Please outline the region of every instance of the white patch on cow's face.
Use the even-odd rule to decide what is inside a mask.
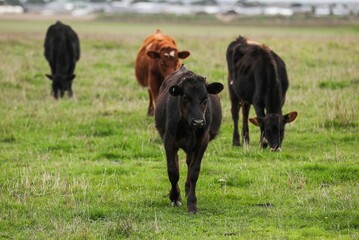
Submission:
[[[168,52],[164,53],[164,56],[169,57],[175,57],[175,51],[174,50],[170,51],[168,54]]]
[[[233,80],[231,80],[230,83],[230,85],[233,85]]]

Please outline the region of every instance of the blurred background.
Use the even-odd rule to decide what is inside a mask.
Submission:
[[[78,16],[85,16],[103,14],[121,14],[132,13],[155,14],[192,15],[212,15],[225,21],[229,21],[233,18],[252,16],[281,16],[285,17],[298,16],[312,16],[316,17],[337,16],[341,17],[354,16],[359,16],[359,0],[261,0],[257,1],[245,0],[150,0],[0,0],[0,15],[16,15],[35,14],[41,16],[61,15]]]

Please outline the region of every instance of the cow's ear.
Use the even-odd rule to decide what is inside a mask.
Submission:
[[[46,74],[45,75],[48,79],[52,81],[53,79],[52,75]]]
[[[169,89],[169,93],[173,96],[178,96],[183,94],[182,88],[178,85],[172,85]]]
[[[295,121],[298,115],[298,112],[294,111],[292,112],[291,112],[283,116],[284,122],[285,123],[289,123],[294,121],[294,119]]]
[[[211,94],[217,94],[221,92],[224,88],[223,84],[222,84],[218,82],[213,82],[215,83],[208,84],[206,87],[208,93]]]
[[[249,118],[249,121],[256,126],[258,126],[258,127],[262,125],[263,123],[263,118]]]
[[[148,51],[147,54],[150,58],[157,59],[155,58],[160,58],[160,54],[158,52],[152,51]]]
[[[190,52],[188,51],[181,51],[179,52],[178,53],[178,58],[182,59],[186,59],[189,55],[190,57]]]
[[[77,75],[73,74],[66,80],[71,81],[73,81],[76,76]]]

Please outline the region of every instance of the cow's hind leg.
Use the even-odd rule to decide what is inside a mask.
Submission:
[[[147,115],[149,116],[153,116],[154,114],[153,98],[152,95],[150,88],[148,91],[149,95],[149,102],[148,111]]]
[[[233,146],[240,146],[240,138],[238,130],[238,124],[240,107],[240,103],[238,99],[234,97],[232,97],[231,100],[231,112],[234,125],[233,135],[232,142]]]

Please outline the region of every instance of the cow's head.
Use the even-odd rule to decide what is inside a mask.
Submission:
[[[206,120],[205,115],[209,102],[208,94],[217,94],[221,92],[224,88],[222,84],[218,82],[216,82],[209,84],[206,83],[206,78],[198,75],[193,74],[188,76],[183,77],[183,81],[176,85],[172,85],[169,89],[169,94],[175,97],[179,97],[179,104],[181,116],[187,120],[189,126],[196,128],[202,128],[206,126]]]
[[[281,147],[284,136],[285,124],[292,122],[297,118],[298,113],[294,111],[289,113],[285,115],[277,114],[269,114],[263,118],[250,118],[249,121],[255,125],[260,127],[262,131],[262,146],[266,147],[268,143],[269,144],[271,151],[281,151]]]
[[[155,59],[157,59],[159,62],[160,69],[162,73],[165,77],[171,73],[175,71],[181,66],[181,61],[178,59],[183,59],[187,58],[190,54],[190,52],[188,51],[179,51],[175,48],[171,47],[164,47],[157,51],[148,51],[147,54],[150,58]]]
[[[71,90],[73,79],[77,76],[73,74],[71,75],[64,75],[56,74],[52,75],[46,74],[46,75],[52,82],[52,94],[56,99],[60,96],[61,97],[63,97],[65,91]]]

